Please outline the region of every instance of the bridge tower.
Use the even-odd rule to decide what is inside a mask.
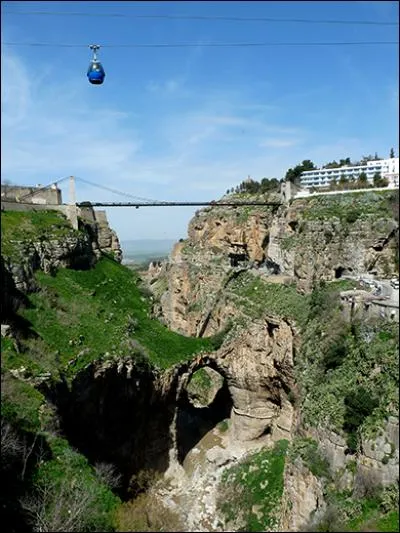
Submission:
[[[78,229],[78,211],[77,213],[78,208],[76,204],[75,178],[74,176],[70,176],[69,183],[69,204],[66,208],[66,212],[67,216],[71,223],[73,229]]]
[[[74,176],[70,176],[69,181],[69,191],[70,205],[76,205],[76,201],[75,182],[75,178]]]

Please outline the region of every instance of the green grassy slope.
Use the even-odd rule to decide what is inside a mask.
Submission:
[[[34,240],[38,241],[44,239],[57,239],[72,234],[77,234],[78,232],[72,228],[69,222],[62,213],[55,211],[46,211],[32,211],[28,212],[6,211],[1,213],[1,245],[2,255],[13,257],[18,257],[18,248],[17,244],[21,242],[30,242]]]
[[[138,286],[139,280],[131,270],[105,257],[92,269],[85,271],[61,269],[53,276],[37,271],[36,276],[40,291],[29,295],[31,307],[20,311],[21,315],[31,323],[34,330],[41,338],[27,340],[28,352],[18,355],[9,350],[5,349],[5,360],[8,367],[15,367],[15,363],[31,364],[33,371],[51,371],[58,367],[64,368],[67,363],[81,353],[76,362],[68,367],[70,372],[74,373],[88,363],[106,354],[115,355],[128,355],[136,350],[134,340],[141,344],[153,364],[165,368],[188,358],[193,354],[201,350],[213,350],[216,346],[215,339],[189,338],[170,331],[156,320],[151,319],[149,299],[141,291]]]
[[[341,194],[326,196],[317,196],[293,201],[293,207],[301,206],[301,213],[304,219],[309,220],[320,220],[338,218],[342,221],[352,223],[359,219],[365,219],[369,217],[381,218],[393,218],[395,209],[396,198],[398,199],[398,192],[392,190],[384,191],[366,191],[360,192]]]

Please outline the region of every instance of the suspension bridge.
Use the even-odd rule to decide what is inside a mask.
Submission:
[[[59,184],[69,179],[69,203],[65,204],[60,201],[58,205],[85,207],[132,207],[136,208],[147,207],[168,207],[191,206],[208,207],[225,206],[233,206],[237,207],[244,206],[279,206],[283,203],[280,201],[257,200],[253,201],[246,200],[238,201],[228,199],[217,201],[159,201],[135,196],[131,194],[98,184],[82,178],[73,176],[68,176],[52,182],[45,186],[39,186],[35,188],[31,188],[28,192],[21,194],[14,199],[6,198],[7,202],[13,202],[21,204],[36,204],[35,197],[50,189],[58,189]],[[100,201],[88,201],[76,202],[76,181],[104,190],[110,193],[121,195],[127,198],[131,198],[133,201],[116,202]],[[47,202],[50,208],[51,203]]]

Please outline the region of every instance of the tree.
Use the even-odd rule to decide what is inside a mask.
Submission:
[[[311,160],[303,160],[302,164],[300,165],[303,167],[303,171],[315,170],[317,168]]]
[[[363,156],[361,160],[361,164],[364,164],[368,162],[369,161],[374,161],[375,159],[375,157],[371,155],[366,155],[368,156]]]
[[[90,520],[96,498],[94,492],[84,485],[80,479],[74,483],[64,478],[59,484],[54,481],[43,484],[37,485],[34,492],[26,495],[21,501],[22,507],[30,518],[30,522],[34,531],[48,531],[57,532],[68,531],[73,532],[84,531],[87,524]]]
[[[337,160],[332,160],[334,161],[330,162],[323,167],[324,168],[330,169],[331,168],[338,168],[342,165],[339,163],[335,161]]]
[[[376,172],[373,177],[373,183],[375,187],[380,187],[381,185],[382,180],[381,175],[379,172]]]
[[[395,153],[393,147],[392,149],[391,147],[390,152],[389,158],[393,158],[395,157]]]
[[[317,168],[311,160],[303,160],[302,163],[294,167],[289,169],[286,174],[285,179],[293,183],[299,183],[301,174],[306,171],[314,170]]]
[[[365,185],[367,182],[368,181],[367,176],[365,172],[361,172],[359,175],[358,179],[359,183]]]
[[[280,186],[279,181],[275,178],[267,179],[269,178],[263,178],[261,181],[260,187],[260,191],[263,193],[273,191],[278,191]]]
[[[260,188],[260,183],[254,180],[249,178],[249,179],[243,181],[238,185],[239,192],[246,193],[254,194],[258,192]]]

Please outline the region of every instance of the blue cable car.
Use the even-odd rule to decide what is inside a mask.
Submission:
[[[104,80],[105,76],[105,72],[100,62],[97,58],[97,52],[101,46],[97,45],[90,45],[90,47],[93,51],[93,58],[90,63],[88,68],[87,75],[88,79],[91,84],[102,84]]]

